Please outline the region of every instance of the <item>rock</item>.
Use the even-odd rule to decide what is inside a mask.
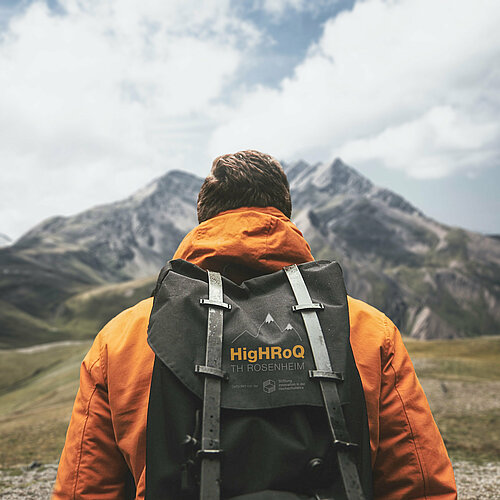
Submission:
[[[50,497],[57,471],[57,464],[48,464],[29,471],[27,467],[20,470],[0,470],[0,497],[4,500],[45,500]],[[464,461],[456,461],[454,465],[455,474],[458,491],[458,497],[462,500],[497,500],[500,489],[500,462],[493,462],[480,464]]]

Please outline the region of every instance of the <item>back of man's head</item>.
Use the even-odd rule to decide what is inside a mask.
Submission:
[[[273,206],[290,219],[292,210],[288,179],[279,162],[271,156],[254,150],[247,150],[217,157],[213,162],[211,172],[205,180],[199,193],[197,206],[199,223],[205,221],[226,210],[252,206],[263,207]]]

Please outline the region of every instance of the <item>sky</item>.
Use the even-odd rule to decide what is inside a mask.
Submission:
[[[214,156],[243,149],[259,149],[285,161],[329,162],[338,156],[376,183],[400,193],[429,216],[444,223],[486,233],[500,234],[500,29],[500,3],[496,0],[314,0],[142,0],[0,0],[0,231],[14,240],[42,220],[55,215],[70,215],[91,207],[124,198],[170,169],[181,169],[206,177]]]

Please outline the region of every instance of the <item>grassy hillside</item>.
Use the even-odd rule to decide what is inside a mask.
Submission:
[[[78,385],[79,366],[90,345],[88,341],[34,349],[0,351],[0,467],[7,467],[16,464],[26,464],[36,459],[43,462],[54,461],[59,455],[62,448],[73,402]]]
[[[500,337],[481,337],[474,339],[465,339],[449,341],[426,341],[404,340],[409,352],[432,409],[434,417],[439,427],[451,457],[455,459],[478,461],[498,461],[500,456],[500,401],[498,397],[500,393]]]
[[[129,307],[150,296],[156,282],[156,276],[115,284],[102,286],[73,296],[64,302],[59,310],[56,322],[59,328],[63,328],[68,331],[72,339],[78,339],[93,338],[98,331],[112,318],[120,312]]]
[[[60,339],[60,333],[57,328],[47,322],[46,320],[35,317],[13,305],[0,300],[0,322],[2,334],[0,336],[0,348],[4,348],[25,346],[47,342],[53,342]]]
[[[79,291],[60,301],[56,310],[48,318],[41,319],[31,315],[11,304],[0,301],[0,348],[23,347],[44,342],[55,342],[61,340],[77,340],[92,339],[96,334],[110,319],[123,310],[150,296],[157,277],[149,277],[116,284],[104,285],[90,288],[86,287]]]
[[[427,395],[436,420],[445,440],[452,459],[464,459],[476,461],[497,460],[500,455],[500,402],[497,396],[500,392],[500,338],[484,338],[423,342],[406,340],[406,344]],[[0,351],[0,468],[12,467],[17,464],[26,464],[36,459],[45,463],[57,461],[64,442],[65,434],[78,384],[79,365],[90,345],[89,341],[30,349]]]

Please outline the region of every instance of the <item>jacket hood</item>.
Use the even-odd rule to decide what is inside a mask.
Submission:
[[[237,209],[225,211],[202,223],[187,234],[174,255],[174,259],[180,258],[195,264],[202,268],[217,271],[239,284],[246,279],[276,271],[288,265],[297,264],[314,260],[309,245],[295,225],[280,211],[273,207],[243,207]]]

